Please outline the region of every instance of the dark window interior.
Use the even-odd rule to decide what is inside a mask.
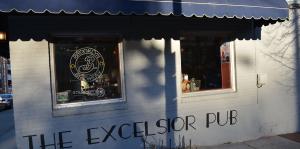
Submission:
[[[57,103],[69,103],[86,101],[105,100],[109,99],[122,98],[121,89],[121,84],[119,52],[118,40],[108,40],[88,42],[68,41],[64,40],[59,42],[54,43],[55,69],[56,83]]]
[[[224,42],[222,37],[213,37],[197,36],[193,34],[185,34],[181,39],[181,56],[182,78],[182,90],[184,93],[215,89],[222,89],[231,87],[230,74],[230,47],[229,43]]]

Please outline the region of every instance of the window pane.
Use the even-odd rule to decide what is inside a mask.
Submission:
[[[209,37],[197,36],[193,34],[185,34],[181,41],[181,55],[182,77],[182,92],[184,93],[201,91],[215,89],[220,89],[231,88],[230,55],[230,43],[222,42],[222,38],[214,37],[216,38]]]
[[[79,102],[101,100],[106,100],[111,99],[122,98],[121,88],[121,84],[119,52],[118,40],[106,40],[104,41],[99,41],[91,43],[81,42],[59,42],[54,44],[55,62],[56,90],[56,104]]]

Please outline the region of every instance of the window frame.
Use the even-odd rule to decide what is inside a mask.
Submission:
[[[179,65],[177,72],[177,73],[179,77],[177,80],[178,84],[177,82],[179,92],[179,96],[184,99],[187,98],[200,96],[215,95],[231,93],[233,93],[237,92],[236,81],[237,81],[236,76],[236,61],[235,42],[233,41],[229,42],[230,46],[230,74],[231,88],[221,89],[223,88],[218,89],[214,89],[201,91],[184,93],[181,88],[182,74],[182,67],[181,62],[182,62],[181,58],[181,53],[180,48],[181,50],[181,41],[178,42],[180,42],[179,46],[180,46],[178,49],[179,49],[178,53],[179,53],[178,59],[179,59],[178,65]]]
[[[103,100],[87,101],[76,102],[72,103],[68,103],[58,104],[57,101],[56,88],[58,84],[56,78],[55,54],[54,44],[56,43],[50,42],[48,43],[49,49],[48,47],[49,53],[50,74],[51,84],[51,89],[52,105],[54,110],[69,108],[84,107],[99,105],[105,105],[115,103],[124,103],[128,100],[126,100],[126,95],[125,91],[126,91],[125,87],[124,64],[124,57],[123,50],[124,52],[123,44],[124,40],[116,40],[118,45],[119,51],[118,49],[119,55],[119,68],[120,72],[121,90],[121,98],[112,98]],[[63,38],[67,38],[70,37],[70,40],[74,40],[72,39],[78,37],[81,38],[85,38],[85,36],[75,36],[77,37],[72,36],[71,35]],[[92,38],[102,38],[109,39],[112,37],[100,36],[96,36]]]

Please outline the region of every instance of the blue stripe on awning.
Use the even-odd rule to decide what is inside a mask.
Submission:
[[[12,11],[16,11],[22,13],[27,13],[31,11],[35,13],[43,13],[48,12],[56,14],[64,12],[62,13],[72,14],[78,12],[82,14],[88,14],[92,13],[99,14],[103,14],[108,13],[112,15],[120,15],[118,14],[129,15],[133,14],[140,15],[155,15],[159,14],[164,15],[183,15],[187,17],[193,16],[202,17],[202,16],[223,18],[224,17],[233,18],[231,17],[251,19],[249,18],[271,20],[286,19],[288,16],[288,3],[284,0],[0,0],[0,11],[8,13]]]

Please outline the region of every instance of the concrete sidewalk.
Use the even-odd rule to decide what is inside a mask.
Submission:
[[[13,129],[14,129],[14,124],[13,109],[8,109],[10,110],[0,111],[0,136],[9,131]]]
[[[15,135],[14,126],[13,109],[9,109],[11,110],[0,111],[0,149],[16,149]]]
[[[247,141],[239,143],[225,144],[214,146],[202,147],[204,146],[198,147],[192,147],[192,149],[300,149],[300,143],[288,139],[280,136],[274,136],[270,137],[266,137],[255,140]],[[13,131],[10,131],[1,136],[0,137],[0,149],[16,149],[16,145],[14,139],[15,135]],[[186,149],[190,149],[188,146]]]
[[[239,143],[228,144],[224,144],[215,146],[204,147],[200,147],[197,149],[300,149],[300,143],[286,138],[281,136],[273,136],[271,137],[265,137],[255,140],[247,141]]]

